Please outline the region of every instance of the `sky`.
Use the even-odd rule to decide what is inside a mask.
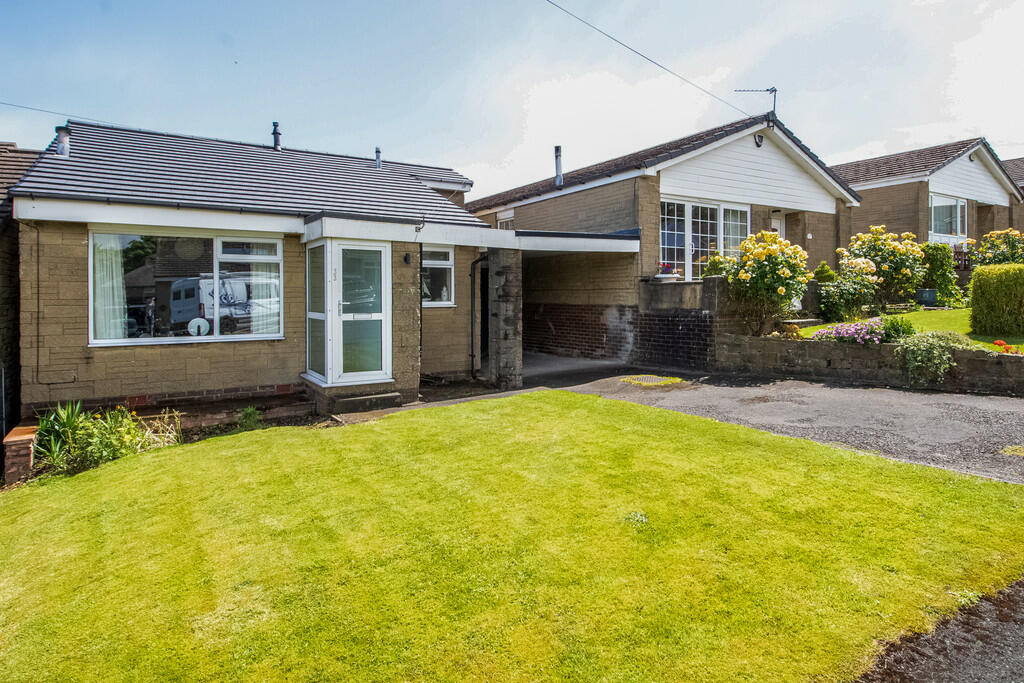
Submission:
[[[3,0],[4,39],[0,43],[0,100],[147,129],[268,143],[272,121],[280,121],[284,146],[364,156],[380,146],[386,159],[453,167],[476,181],[469,200],[553,175],[553,145],[561,144],[566,171],[744,117],[741,113],[668,74],[540,0],[478,1],[278,2],[77,0],[73,2]],[[768,111],[771,98],[763,93],[734,93],[734,89],[778,87],[778,117],[828,163],[837,163],[983,135],[1004,159],[1024,156],[1024,136],[1020,124],[1024,95],[1014,50],[1024,30],[1024,2],[915,0],[731,2],[559,0],[565,7],[750,114]],[[31,149],[45,146],[66,117],[0,106],[0,138]]]

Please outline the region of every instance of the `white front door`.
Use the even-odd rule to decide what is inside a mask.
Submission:
[[[770,230],[776,233],[784,240],[786,236],[785,231],[785,222],[783,217],[774,215],[771,217]]]
[[[391,289],[390,244],[328,239],[307,246],[307,371],[326,384],[357,384],[391,379]]]

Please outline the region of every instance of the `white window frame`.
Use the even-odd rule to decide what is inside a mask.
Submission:
[[[747,230],[746,238],[751,235],[751,209],[750,205],[673,196],[669,195],[661,195],[659,203],[659,227],[658,231],[659,241],[658,261],[662,262],[661,223],[661,211],[660,206],[661,202],[674,204],[684,207],[685,234],[684,232],[685,247],[684,276],[686,281],[698,281],[703,278],[694,278],[693,274],[692,221],[691,207],[698,206],[716,209],[717,217],[717,254],[724,255],[724,210],[732,210],[745,211],[747,218],[746,226]]]
[[[306,370],[301,376],[318,385],[326,387],[386,383],[393,382],[392,349],[392,291],[391,242],[322,238],[306,243],[307,250],[319,246],[325,246],[325,314],[312,314],[308,310],[308,287],[306,297],[306,317],[319,318],[323,315],[326,322],[326,354],[326,376],[310,371],[308,360],[308,339],[306,346]],[[381,336],[382,356],[381,371],[350,372],[343,372],[343,324],[348,317],[339,310],[342,297],[343,272],[341,274],[342,255],[345,249],[370,249],[381,251],[381,312],[382,332]]]
[[[241,232],[236,234],[208,230],[152,228],[145,226],[90,225],[88,235],[88,347],[146,346],[153,345],[236,342],[278,340],[284,339],[285,280],[284,263],[284,241],[282,237],[269,237],[265,234]],[[214,289],[213,334],[201,337],[184,336],[116,339],[95,339],[94,300],[94,236],[122,234],[161,237],[184,237],[213,240],[212,280]],[[277,245],[277,257],[262,256],[226,255],[223,260],[230,263],[249,262],[278,263],[280,282],[279,293],[281,300],[279,315],[279,332],[274,334],[220,335],[219,298],[219,267],[223,241],[238,241],[272,243]]]
[[[956,243],[963,243],[967,240],[969,219],[968,200],[962,198],[940,193],[929,192],[928,242]],[[944,199],[956,202],[957,233],[953,234],[934,233],[933,229],[932,210],[935,197],[940,197]],[[961,225],[961,215],[963,220]]]
[[[422,260],[420,268],[422,277],[422,270],[426,268],[446,268],[450,271],[450,275],[449,301],[426,301],[422,299],[422,290],[421,293],[421,305],[425,308],[453,308],[456,306],[455,293],[455,250],[453,246],[437,245],[425,245],[422,246],[422,252],[433,251],[444,251],[448,253],[449,259],[445,262],[433,260]]]
[[[330,310],[329,300],[330,296],[329,277],[331,267],[329,250],[325,239],[319,239],[306,244],[304,253],[306,278],[305,287],[305,360],[306,375],[321,384],[327,384],[330,371],[330,340],[331,332],[328,317]],[[310,250],[322,246],[324,255],[324,280],[323,284],[324,306],[324,312],[310,312],[309,259]],[[311,369],[310,362],[309,319],[324,321],[324,375]]]
[[[511,217],[507,218],[497,219],[497,229],[502,230],[510,231],[515,229],[514,224],[514,218]]]

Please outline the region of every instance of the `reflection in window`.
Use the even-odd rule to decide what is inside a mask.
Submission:
[[[214,238],[183,237],[119,234],[92,234],[92,288],[93,338],[100,341],[133,339],[206,337],[218,335],[280,335],[281,294],[279,242],[268,243],[276,256],[269,260],[263,255],[263,262],[248,262],[249,256],[240,254],[216,265]],[[220,311],[219,321],[215,319],[218,300]]]

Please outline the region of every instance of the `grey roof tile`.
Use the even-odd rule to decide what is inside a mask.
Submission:
[[[116,127],[71,120],[71,158],[44,154],[10,193],[17,195],[217,209],[299,215],[334,212],[371,219],[396,219],[484,227],[483,223],[420,181],[471,182],[451,169],[385,161],[379,170],[372,159],[285,148],[277,151],[271,146]],[[52,142],[47,151],[52,153],[56,145]]]
[[[8,198],[8,190],[19,181],[32,165],[41,153],[39,150],[19,149],[16,144],[7,142],[0,142],[0,217],[10,216],[11,204]]]
[[[1002,162],[1009,175],[1018,186],[1024,188],[1024,157],[1007,160]]]
[[[983,142],[985,138],[973,138],[954,142],[872,158],[832,166],[831,169],[850,183],[859,183],[876,181],[906,175],[929,174],[954,160],[969,149]]]

